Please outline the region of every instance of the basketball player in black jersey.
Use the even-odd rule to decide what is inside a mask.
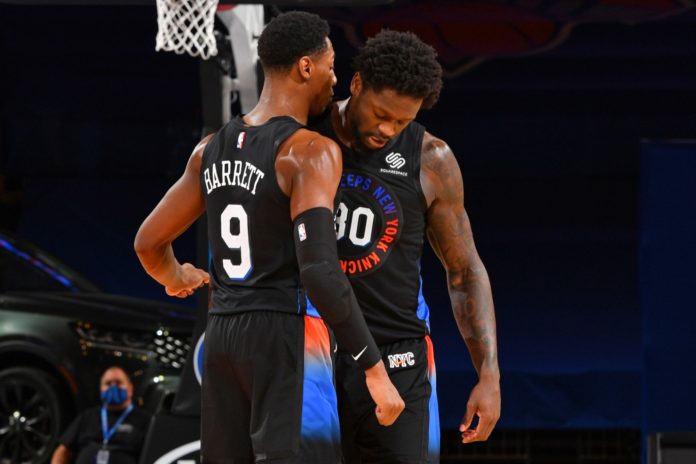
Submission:
[[[449,291],[455,318],[479,376],[479,381],[470,394],[460,428],[463,443],[482,441],[488,438],[500,415],[500,394],[494,310],[489,279],[475,247],[470,224],[464,205],[462,177],[455,157],[446,143],[425,131],[414,119],[421,108],[430,108],[438,99],[442,83],[441,72],[434,50],[409,33],[382,31],[368,42],[353,61],[355,73],[351,82],[349,99],[334,103],[314,129],[340,143],[344,170],[340,183],[341,201],[335,218],[341,267],[349,278],[371,331],[378,344],[392,380],[406,402],[406,410],[391,428],[380,427],[369,412],[373,404],[364,387],[360,385],[361,372],[349,354],[340,351],[336,363],[337,386],[344,455],[347,463],[408,463],[439,462],[439,424],[435,386],[434,354],[429,337],[429,310],[421,291],[420,261],[425,234],[447,271]],[[477,428],[471,426],[475,414],[479,419]]]
[[[320,313],[332,328],[337,341],[361,367],[364,385],[376,403],[375,418],[382,425],[391,425],[405,406],[387,374],[379,353],[336,256],[333,204],[342,168],[340,148],[332,141],[304,128],[308,115],[321,113],[330,102],[336,82],[328,24],[316,15],[292,11],[271,21],[259,39],[258,52],[266,77],[258,105],[249,114],[235,118],[214,135],[205,138],[194,150],[184,173],[141,226],[134,245],[145,270],[166,288],[167,294],[184,298],[206,283],[212,283],[212,299],[206,332],[203,368],[201,454],[203,463],[337,463],[340,459],[339,430],[332,367],[331,339]],[[170,244],[206,210],[208,218],[208,234],[212,255],[210,274],[187,263],[178,264]]]

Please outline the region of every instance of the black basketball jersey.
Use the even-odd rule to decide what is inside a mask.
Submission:
[[[400,135],[376,152],[365,154],[355,152],[341,143],[332,127],[330,111],[313,129],[339,143],[343,154],[343,172],[340,184],[340,203],[336,212],[336,224],[339,258],[343,270],[350,280],[373,336],[379,345],[403,339],[421,337],[428,333],[429,310],[422,296],[420,266],[424,236],[426,203],[420,183],[420,155],[425,128],[416,122],[410,123]]]
[[[226,314],[254,311],[276,311],[299,314],[304,314],[306,301],[301,285],[295,251],[289,197],[280,190],[275,171],[276,154],[281,143],[303,126],[290,117],[276,117],[259,126],[246,126],[241,117],[237,117],[224,126],[208,143],[203,154],[200,183],[206,202],[209,244],[211,253],[210,269],[212,292],[211,313]]]

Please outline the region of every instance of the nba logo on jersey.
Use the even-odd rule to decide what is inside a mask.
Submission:
[[[298,227],[298,233],[299,239],[302,243],[302,241],[306,240],[307,237],[304,223],[300,223]]]
[[[237,149],[242,149],[245,140],[246,132],[241,132],[238,137],[237,144]]]

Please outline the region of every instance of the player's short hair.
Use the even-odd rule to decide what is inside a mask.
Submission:
[[[329,36],[330,30],[328,22],[315,14],[298,11],[291,11],[280,15],[271,20],[262,33],[258,42],[258,56],[265,71],[288,71],[302,56],[310,56],[322,51],[327,47],[325,39]]]
[[[365,86],[377,91],[391,88],[400,94],[423,99],[423,108],[429,109],[438,101],[442,85],[442,69],[437,59],[437,53],[432,47],[426,44],[413,33],[388,30],[383,30],[375,36],[367,40],[366,44],[353,59],[353,69],[359,73]]]

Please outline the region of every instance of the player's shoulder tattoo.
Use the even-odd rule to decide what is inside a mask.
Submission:
[[[453,200],[457,200],[463,196],[463,184],[461,172],[456,157],[447,143],[427,132],[426,132],[423,139],[421,159],[421,166],[429,177],[433,178],[433,184],[439,186],[436,197],[448,197]]]

